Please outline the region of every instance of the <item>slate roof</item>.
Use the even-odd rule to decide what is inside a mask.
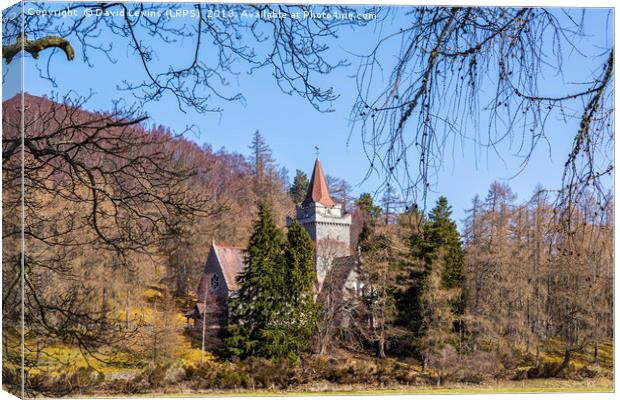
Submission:
[[[330,196],[326,180],[324,176],[320,161],[317,157],[314,167],[311,179],[306,197],[304,201],[305,204],[310,203],[319,203],[325,206],[334,206],[335,204],[334,200]]]
[[[245,266],[244,261],[244,254],[243,256],[244,249],[240,247],[213,243],[213,248],[219,264],[221,267],[227,287],[231,291],[235,291],[239,289],[236,278],[240,272],[242,272]]]

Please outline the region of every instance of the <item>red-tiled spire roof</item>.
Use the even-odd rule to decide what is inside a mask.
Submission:
[[[319,203],[325,206],[334,206],[335,204],[329,193],[327,184],[321,165],[320,160],[317,158],[315,162],[313,173],[304,203],[309,203],[314,202]]]

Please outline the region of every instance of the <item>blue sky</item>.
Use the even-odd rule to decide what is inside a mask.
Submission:
[[[333,104],[335,112],[319,114],[305,99],[284,94],[277,86],[268,67],[249,75],[243,72],[231,80],[227,93],[243,92],[244,102],[219,103],[224,109],[222,113],[199,114],[191,111],[184,113],[178,110],[174,99],[166,97],[145,107],[153,122],[181,131],[189,123],[199,127],[199,133],[188,135],[191,140],[247,155],[252,134],[258,129],[267,140],[278,163],[287,168],[292,176],[297,168],[310,173],[315,156],[314,146],[320,146],[320,156],[326,173],[345,179],[352,184],[355,193],[374,192],[379,181],[377,176],[363,182],[368,166],[359,137],[351,128],[349,117],[355,94],[354,76],[357,69],[356,54],[364,54],[378,38],[402,25],[406,8],[401,8],[389,20],[356,30],[346,27],[340,30],[338,39],[330,42],[330,59],[348,58],[352,65],[321,77],[320,87],[333,86],[340,96]],[[519,175],[510,179],[519,169],[520,158],[514,157],[515,144],[504,143],[500,148],[504,161],[493,153],[479,152],[474,156],[474,144],[459,145],[449,149],[429,198],[432,203],[440,193],[448,197],[459,225],[476,194],[485,195],[491,182],[497,180],[509,183],[521,201],[529,198],[538,183],[550,189],[559,186],[565,159],[577,129],[575,122],[553,119],[546,127],[551,146],[538,146],[526,169]],[[110,108],[113,100],[119,98],[131,99],[126,92],[120,92],[117,87],[123,79],[139,81],[143,73],[136,57],[132,56],[124,42],[115,43],[110,55],[118,61],[111,64],[103,54],[91,54],[91,68],[80,58],[80,46],[76,44],[77,58],[68,63],[62,53],[54,54],[49,67],[59,87],[53,87],[49,81],[40,78],[36,65],[45,68],[49,54],[42,55],[38,61],[27,57],[25,70],[26,92],[37,95],[65,94],[70,90],[85,96],[92,90],[93,95],[87,106],[98,111]],[[581,51],[590,56],[601,53],[601,49],[612,41],[612,19],[608,19],[608,10],[594,8],[586,13],[586,34]],[[583,71],[597,67],[601,59],[591,59],[572,53],[566,55],[564,77],[554,76],[542,83],[541,89],[555,94],[569,91],[573,77],[584,76]],[[169,57],[181,57],[192,50],[191,43],[175,43],[173,52],[151,41],[163,62]],[[10,98],[19,89],[5,84],[3,99]],[[114,39],[104,31],[97,40],[106,43]],[[394,61],[387,50],[386,63]]]

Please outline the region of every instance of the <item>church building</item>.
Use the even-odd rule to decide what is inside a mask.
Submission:
[[[316,291],[319,296],[327,280],[339,287],[345,297],[348,293],[355,293],[360,289],[355,268],[356,263],[352,256],[350,235],[352,219],[351,215],[345,212],[342,204],[337,204],[330,195],[326,179],[320,161],[317,157],[307,193],[302,203],[296,207],[296,221],[306,229],[313,241],[315,252],[314,265],[316,273]],[[236,277],[244,268],[244,248],[220,244],[213,242],[197,290],[197,303],[185,314],[188,319],[193,319],[196,326],[202,325],[202,315],[206,316],[206,326],[210,329],[216,329],[226,324],[228,300],[238,289]]]

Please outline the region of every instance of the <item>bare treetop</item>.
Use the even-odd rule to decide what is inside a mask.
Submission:
[[[498,146],[509,142],[521,159],[521,169],[526,166],[535,148],[550,143],[547,129],[552,119],[579,121],[579,131],[565,133],[575,137],[572,151],[567,159],[563,188],[572,194],[575,183],[588,184],[599,189],[600,177],[611,172],[611,159],[601,155],[601,148],[613,138],[613,47],[601,48],[593,59],[601,63],[592,73],[584,69],[579,84],[558,93],[550,93],[542,83],[550,72],[562,76],[564,63],[574,56],[585,62],[591,55],[583,53],[579,41],[586,37],[585,10],[569,10],[537,8],[417,7],[407,13],[408,25],[393,28],[361,61],[357,76],[358,97],[352,112],[355,123],[351,135],[361,134],[371,171],[377,171],[386,177],[386,182],[394,178],[408,196],[425,195],[450,148],[472,144],[503,158]],[[389,46],[400,46],[395,65],[387,64],[385,52]],[[391,70],[387,83],[378,85],[382,74]]]

